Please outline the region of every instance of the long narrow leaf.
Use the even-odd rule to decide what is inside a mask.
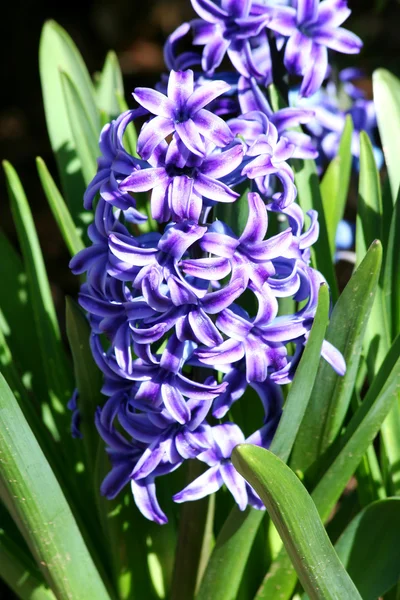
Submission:
[[[260,447],[243,444],[234,449],[232,458],[234,465],[239,472],[255,489],[263,501],[283,541],[296,570],[303,587],[313,600],[340,600],[344,598],[361,599],[357,589],[341,563],[328,537],[320,518],[316,507],[307,491],[291,469],[272,453]]]
[[[400,270],[398,265],[398,261],[400,244],[400,195],[399,195],[394,208],[390,228],[389,238],[387,247],[384,273],[383,288],[384,300],[386,304],[386,310],[388,317],[388,322],[390,329],[390,334],[393,339],[400,330]]]
[[[400,154],[400,141],[398,133],[400,130],[400,80],[385,69],[379,69],[373,73],[373,84],[374,100],[377,117],[378,125],[390,181],[393,203],[396,199],[398,194],[400,182],[400,172],[398,166],[398,158]]]
[[[382,246],[377,242],[369,250],[365,258],[350,280],[334,308],[327,332],[327,340],[343,353],[347,369],[344,377],[338,376],[325,361],[321,360],[310,402],[296,440],[291,462],[292,469],[305,471],[311,466],[333,441],[340,430],[350,402],[355,382],[362,349],[362,343],[378,282],[382,257]]]
[[[55,600],[55,596],[45,583],[42,575],[30,556],[25,554],[4,531],[0,529],[0,576],[21,600]]]
[[[343,217],[348,191],[350,180],[352,161],[351,144],[352,140],[353,128],[351,117],[347,116],[339,148],[338,154],[331,162],[321,182],[321,193],[327,230],[328,233],[332,256],[334,256],[336,235],[337,229],[339,222]]]
[[[99,600],[110,598],[89,554],[66,500],[52,471],[30,429],[15,399],[4,378],[0,375],[0,452],[3,458],[0,474],[0,496],[12,515],[30,548],[48,583],[57,597],[66,598],[95,598]]]
[[[50,207],[59,229],[70,253],[73,256],[83,249],[84,245],[68,209],[43,159],[38,156],[36,163],[40,179]]]
[[[25,264],[33,310],[35,327],[39,341],[39,346],[47,384],[50,403],[49,408],[50,412],[52,432],[54,436],[59,438],[60,434],[58,423],[69,429],[65,408],[66,403],[70,396],[73,387],[70,367],[62,345],[60,332],[41,250],[31,212],[22,186],[17,174],[9,163],[4,162],[4,169],[6,174],[8,190],[11,206]]]
[[[400,498],[389,498],[371,504],[358,514],[345,530],[335,546],[339,557],[351,576],[364,600],[375,600],[390,590],[398,582],[400,570],[400,555],[398,551],[398,541],[400,534]]]
[[[95,91],[88,72],[81,56],[75,44],[63,28],[53,21],[48,21],[44,26],[41,37],[39,52],[39,65],[46,120],[51,144],[57,163],[62,184],[63,194],[71,211],[74,222],[81,225],[85,222],[81,220],[82,212],[82,196],[85,186],[81,171],[81,167],[77,158],[76,146],[70,125],[61,82],[61,71],[69,75],[80,94],[90,123],[96,132],[100,132],[100,121],[95,99]]]
[[[112,119],[118,117],[120,110],[117,98],[117,93],[123,97],[124,91],[122,75],[117,56],[112,50],[107,55],[105,63],[99,79],[96,91],[97,104],[100,110],[104,111],[108,118]]]
[[[72,134],[75,144],[77,154],[80,160],[83,175],[86,185],[90,183],[95,174],[97,169],[98,143],[99,130],[95,128],[91,122],[79,90],[67,73],[61,72],[61,80],[65,103]]]

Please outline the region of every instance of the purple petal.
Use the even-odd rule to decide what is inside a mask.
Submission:
[[[147,160],[151,155],[158,144],[174,131],[175,127],[173,121],[169,118],[167,119],[161,116],[156,116],[156,117],[147,122],[141,129],[137,142],[137,150],[143,160]]]
[[[240,238],[241,244],[253,244],[262,240],[263,240],[266,234],[268,226],[268,217],[265,205],[259,194],[255,193],[248,193],[248,200],[249,216],[244,230]]]
[[[130,480],[133,468],[133,464],[127,461],[127,462],[114,466],[102,482],[100,489],[101,494],[110,500],[115,498]]]
[[[327,25],[331,27],[337,27],[343,23],[351,14],[351,10],[348,8],[346,0],[323,0],[320,4],[318,8],[318,25]]]
[[[221,474],[224,482],[227,487],[233,496],[240,510],[243,511],[247,506],[248,502],[248,498],[246,486],[246,483],[242,476],[238,473],[231,463],[226,463],[221,466]]]
[[[194,335],[198,342],[206,346],[211,347],[222,343],[223,339],[222,337],[211,320],[201,308],[199,308],[190,312],[188,318]]]
[[[155,468],[159,465],[164,455],[163,444],[156,441],[149,446],[143,453],[136,465],[133,471],[132,475],[135,480],[142,479],[146,478],[149,474],[153,472]]]
[[[136,506],[146,518],[161,525],[165,524],[169,521],[159,505],[156,496],[156,491],[154,481],[139,481],[139,482],[132,480],[131,485],[132,492]]]
[[[223,10],[232,17],[246,17],[249,13],[251,4],[251,0],[222,0],[221,5]]]
[[[295,9],[291,7],[281,6],[276,6],[273,10],[272,15],[272,19],[267,23],[267,27],[277,32],[284,36],[290,36],[297,27],[296,13]]]
[[[226,258],[231,258],[233,255],[239,244],[239,241],[235,238],[228,235],[222,235],[218,232],[208,232],[203,237],[200,244],[203,251],[212,253],[218,256]]]
[[[331,344],[324,339],[322,346],[321,354],[325,360],[329,363],[336,372],[337,373],[342,376],[346,374],[346,364],[342,354]]]
[[[194,185],[196,191],[205,198],[216,201],[229,203],[232,202],[239,197],[239,194],[230,189],[228,186],[221,182],[200,173],[198,172]]]
[[[168,184],[169,177],[165,169],[161,167],[162,168],[149,168],[136,171],[130,175],[119,185],[122,192],[129,191],[142,192],[151,190],[156,186]]]
[[[172,181],[172,183],[169,187],[169,201],[170,207],[176,217],[181,220],[187,218],[191,215],[191,209],[190,209],[192,197],[192,192],[194,183],[193,179],[186,176],[185,174],[181,176],[175,176]]]
[[[230,262],[225,258],[207,258],[205,259],[200,259],[186,260],[182,262],[182,267],[184,272],[189,275],[210,281],[223,279],[230,273],[231,269]]]
[[[289,247],[292,240],[292,233],[291,228],[285,229],[285,231],[262,242],[249,249],[248,254],[257,262],[261,262],[268,261],[283,255],[288,247]]]
[[[319,44],[324,45],[333,50],[348,54],[355,54],[359,53],[363,45],[361,39],[353,33],[343,28],[335,28],[329,29],[327,28],[313,29],[313,40]]]
[[[226,308],[219,316],[216,322],[217,327],[228,336],[239,341],[243,341],[246,339],[252,328],[253,324],[241,316]]]
[[[217,147],[223,147],[229,144],[235,138],[229,127],[221,118],[207,110],[201,108],[193,118],[193,120],[198,130],[205,138],[211,140]]]
[[[296,30],[290,37],[286,46],[284,57],[284,63],[287,70],[291,73],[301,75],[310,58],[312,47],[312,40],[301,33],[300,31]]]
[[[319,0],[297,0],[297,23],[300,25],[307,24],[311,23],[315,21],[318,13]]]
[[[175,258],[180,259],[186,251],[193,243],[201,238],[207,230],[205,227],[200,226],[195,223],[191,223],[186,221],[168,228],[163,235],[158,245],[159,249]]]
[[[186,402],[183,397],[179,390],[175,388],[169,384],[164,384],[161,388],[161,393],[165,406],[172,417],[179,423],[184,424],[189,421],[190,417],[190,412]]]
[[[168,97],[175,106],[175,110],[178,110],[184,106],[193,91],[194,83],[193,71],[189,69],[185,71],[177,71],[171,70],[168,83]]]
[[[204,49],[203,53],[202,62],[202,66],[205,72],[211,74],[219,67],[224,57],[226,52],[230,45],[230,41],[220,36],[219,32],[216,32],[216,34],[212,41],[207,44]]]
[[[230,458],[233,450],[237,445],[244,442],[245,440],[243,433],[238,425],[229,422],[221,425],[218,425],[212,428],[212,434],[221,455],[221,458],[228,459]]]
[[[157,248],[142,248],[133,244],[133,238],[123,234],[116,234],[112,233],[109,237],[109,247],[112,253],[118,258],[124,262],[134,266],[142,266],[150,264],[154,261],[155,254],[158,252]]]
[[[243,344],[235,340],[226,340],[226,341],[210,350],[198,350],[196,353],[202,363],[211,365],[220,364],[228,364],[236,362],[242,358],[245,354]]]
[[[166,118],[172,119],[174,115],[174,106],[171,100],[170,100],[163,94],[150,88],[135,88],[133,95],[134,99],[151,113]]]
[[[219,96],[230,90],[231,86],[227,82],[217,80],[202,85],[195,90],[191,95],[186,104],[187,110],[193,115],[202,109]]]
[[[219,490],[223,484],[223,480],[219,468],[219,464],[209,469],[180,492],[173,496],[173,500],[178,503],[196,500],[203,498]]]
[[[201,170],[204,175],[217,179],[219,179],[230,173],[241,164],[243,156],[243,149],[240,144],[236,144],[231,148],[222,153],[209,156],[203,162],[201,166]]]
[[[252,335],[251,335],[246,339],[245,346],[246,376],[248,381],[263,382],[267,378],[268,370],[268,360],[263,348],[263,344]]]
[[[328,56],[326,47],[320,45],[315,43],[313,46],[311,54],[311,64],[304,76],[304,78],[300,90],[300,95],[303,97],[308,97],[314,94],[321,86],[326,75],[328,66]]]
[[[203,156],[205,152],[205,148],[204,143],[201,137],[193,120],[188,118],[187,120],[175,123],[175,128],[177,133],[182,141],[188,149],[196,155]]]
[[[246,280],[238,275],[238,278],[232,281],[224,288],[217,291],[208,293],[202,300],[202,305],[206,312],[212,314],[217,314],[232,303],[243,293],[246,286]]]

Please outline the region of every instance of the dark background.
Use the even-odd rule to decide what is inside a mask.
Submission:
[[[41,28],[46,20],[54,19],[67,30],[77,45],[91,73],[101,70],[108,49],[113,49],[117,52],[123,72],[128,103],[132,106],[129,93],[138,85],[151,85],[155,83],[163,69],[162,45],[168,35],[182,22],[193,17],[189,0],[71,0],[67,3],[42,0],[12,0],[3,9],[0,24],[1,82],[0,105],[0,157],[11,162],[20,175],[33,211],[57,306],[61,316],[63,311],[63,296],[65,292],[74,293],[77,283],[68,270],[68,256],[46,203],[36,172],[35,157],[42,155],[55,177],[57,176],[46,131],[38,68],[38,50]],[[370,76],[375,68],[384,66],[400,76],[400,5],[398,0],[348,0],[353,13],[346,26],[364,39],[364,50],[359,57],[341,56],[340,66],[358,65],[366,71],[365,88],[370,90]],[[0,173],[0,226],[15,243],[16,239],[9,210],[3,174]],[[0,583],[0,600],[12,597]]]

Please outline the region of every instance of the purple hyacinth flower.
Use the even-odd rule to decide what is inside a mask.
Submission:
[[[260,430],[256,432],[246,439],[238,425],[229,422],[213,427],[211,431],[214,443],[210,449],[198,455],[198,459],[211,467],[181,491],[173,496],[173,500],[178,503],[197,500],[216,492],[225,484],[235,500],[240,510],[244,511],[249,504],[261,509],[262,505],[258,496],[241,475],[236,470],[231,461],[232,450],[239,444],[246,443],[268,447],[278,422],[275,418]]]
[[[194,78],[192,70],[170,72],[166,96],[158,91],[148,88],[136,88],[133,94],[136,101],[147,110],[156,116],[145,124],[142,128],[138,138],[137,149],[140,156],[145,160],[149,159],[151,155],[160,142],[175,131],[186,147],[193,153],[202,157],[205,153],[204,138],[210,140],[218,147],[224,147],[233,141],[233,135],[226,123],[221,118],[203,108],[219,96],[230,89],[230,85],[223,81],[215,81],[194,88]]]
[[[289,107],[273,112],[267,99],[254,78],[247,79],[241,76],[238,83],[238,98],[242,114],[237,118],[227,121],[234,134],[243,136],[248,145],[254,142],[259,135],[267,133],[269,121],[273,123],[280,137],[283,136],[294,144],[293,158],[310,159],[315,159],[318,155],[315,143],[310,136],[300,131],[295,131],[291,128],[297,127],[301,124],[307,124],[315,118],[315,112],[312,108],[302,107]]]
[[[260,5],[254,6],[252,0],[222,0],[220,4],[209,0],[191,0],[193,8],[201,18],[193,20],[191,24],[193,31],[193,45],[205,45],[203,52],[202,66],[207,75],[212,75],[220,65],[226,53],[236,70],[246,77],[254,76],[269,81],[271,72],[271,64],[269,44],[264,29],[270,17],[265,8]]]
[[[320,88],[328,70],[328,48],[340,52],[348,54],[358,53],[362,46],[361,40],[356,35],[340,26],[349,16],[351,12],[345,0],[297,0],[297,7],[276,7],[274,14],[267,26],[283,36],[289,38],[285,50],[284,61],[286,67],[290,73],[303,76],[300,94],[305,97],[311,96]]]
[[[261,194],[267,196],[270,192],[270,178],[272,174],[279,180],[282,186],[282,191],[275,194],[274,199],[283,209],[294,201],[297,195],[297,190],[294,183],[294,175],[292,170],[286,161],[293,156],[295,148],[294,144],[284,137],[279,138],[276,127],[269,121],[267,133],[259,136],[246,153],[246,163],[242,171],[242,175],[246,175],[250,179],[254,179]]]
[[[198,221],[203,207],[203,199],[220,202],[233,202],[239,195],[220,180],[226,176],[236,170],[242,162],[243,156],[243,148],[239,142],[223,152],[213,153],[213,148],[209,148],[205,157],[200,157],[187,151],[180,139],[174,136],[169,146],[163,141],[149,160],[152,167],[134,171],[120,185],[120,191],[128,191],[139,192],[152,190],[151,201],[152,217],[161,223],[170,220],[181,221],[187,219]]]
[[[244,287],[250,281],[258,288],[262,287],[267,278],[275,274],[272,259],[282,256],[289,247],[292,241],[292,234],[290,229],[265,240],[268,226],[268,214],[264,203],[258,193],[248,193],[248,200],[249,214],[245,229],[239,239],[232,230],[221,221],[217,221],[212,224],[199,242],[201,249],[205,252],[215,256],[201,259],[187,259],[182,262],[182,267],[185,273],[194,277],[207,280],[211,278],[218,281],[224,278],[232,271],[234,278],[239,270],[244,280]]]

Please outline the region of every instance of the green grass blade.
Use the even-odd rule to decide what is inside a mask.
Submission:
[[[97,85],[96,93],[97,105],[100,110],[104,111],[109,118],[112,119],[116,118],[120,112],[119,104],[117,98],[117,94],[124,96],[124,88],[122,75],[117,56],[112,50],[107,55],[103,69],[99,77],[99,81]]]
[[[398,259],[400,244],[400,194],[394,208],[391,221],[389,237],[386,254],[383,283],[383,292],[390,331],[392,340],[400,330],[400,270],[398,266]]]
[[[80,160],[82,172],[86,185],[90,183],[96,173],[97,167],[97,157],[99,153],[98,144],[99,130],[93,126],[90,120],[83,101],[80,91],[67,73],[61,71],[60,75],[61,79],[63,94],[72,134],[75,144],[77,154]]]
[[[319,237],[312,249],[312,258],[313,266],[317,268],[325,277],[330,287],[333,299],[335,302],[338,296],[338,291],[335,272],[331,257],[328,229],[323,204],[316,166],[314,161],[309,159],[308,160],[292,159],[292,162],[295,175],[295,182],[298,192],[298,202],[305,213],[312,209],[318,211],[318,216],[320,231]]]
[[[375,600],[390,590],[398,582],[400,570],[400,555],[398,551],[398,542],[400,535],[400,498],[389,498],[372,503],[357,515],[348,526],[336,544],[335,548],[343,564],[347,569],[364,600]]]
[[[47,390],[44,375],[43,365],[38,352],[38,339],[35,328],[31,326],[34,320],[31,300],[26,273],[20,257],[5,235],[0,230],[0,255],[7,258],[0,261],[0,279],[2,283],[0,287],[0,328],[3,332],[21,376],[23,385],[28,389],[32,389],[40,397],[46,398]]]
[[[86,318],[77,304],[71,298],[66,299],[66,323],[67,335],[72,354],[76,381],[79,394],[80,426],[83,436],[83,440],[90,472],[93,476],[99,441],[99,436],[94,423],[96,407],[102,404],[102,397],[100,392],[102,384],[102,375],[93,359],[89,344],[90,328]]]
[[[198,600],[206,599],[210,600],[230,600],[236,598],[243,572],[263,514],[253,509],[249,509],[243,514],[235,507],[228,518],[218,538],[201,583],[198,595]],[[317,312],[311,332],[285,405],[284,413],[271,445],[271,451],[280,456],[285,462],[288,458],[310,396],[315,375],[317,370],[321,347],[325,332],[328,318],[329,302],[329,294],[327,286],[323,285],[320,291]]]
[[[0,529],[0,576],[21,600],[55,600],[55,596],[45,583],[42,575],[30,556],[20,549],[6,533],[6,532]]]
[[[44,191],[50,207],[59,229],[70,253],[72,257],[85,247],[63,198],[60,193],[43,159],[39,157],[36,160],[37,169],[42,185]]]
[[[13,168],[8,162],[4,162],[4,167],[11,207],[24,260],[33,311],[35,327],[39,342],[39,348],[48,390],[49,400],[47,419],[54,437],[59,439],[63,432],[62,429],[69,434],[69,417],[66,413],[65,406],[72,392],[73,386],[71,369],[63,348],[61,337],[43,258],[31,212],[23,189],[17,174]]]
[[[335,448],[335,457],[312,493],[313,498],[324,521],[327,518],[347,483],[360,462],[362,457],[374,439],[393,405],[396,401],[400,386],[400,334],[393,344],[378,373],[371,385],[360,407],[351,420],[343,436],[339,439]]]
[[[84,104],[85,110],[91,125],[96,132],[100,133],[100,123],[99,112],[96,105],[95,91],[88,72],[81,56],[75,44],[63,28],[53,21],[48,21],[43,28],[40,42],[39,55],[40,74],[47,127],[52,148],[55,155],[61,180],[63,193],[71,212],[74,222],[80,225],[84,224],[85,215],[82,206],[82,197],[85,187],[77,154],[77,149],[70,125],[61,82],[61,71],[69,75],[80,94]]]
[[[393,203],[396,199],[398,194],[400,182],[400,172],[398,166],[398,158],[400,154],[400,141],[398,133],[400,130],[400,80],[385,69],[377,69],[373,75],[373,87],[374,99],[379,131],[390,181]]]
[[[305,590],[313,600],[340,600],[344,598],[361,599],[355,586],[339,559],[330,541],[320,518],[316,507],[306,489],[290,468],[271,452],[260,447],[243,444],[235,448],[232,456],[233,464],[239,472],[255,489],[263,501],[283,541],[287,551],[295,567],[300,580]]]
[[[0,497],[7,507],[29,546],[49,585],[57,597],[66,598],[70,597],[80,599],[92,598],[107,600],[109,597],[87,549],[66,500],[52,471],[4,378],[0,374],[0,452],[3,458],[0,474]]]
[[[339,148],[338,155],[331,162],[321,182],[321,193],[332,258],[335,253],[335,242],[337,229],[339,222],[343,217],[350,181],[352,161],[351,145],[353,130],[353,124],[350,116],[347,116]]]
[[[365,132],[360,134],[360,175],[356,238],[356,247],[357,261],[359,262],[364,254],[366,246],[375,238],[382,235],[383,229],[383,210],[379,175],[376,166],[371,143]],[[389,349],[391,340],[390,321],[391,315],[387,311],[387,304],[384,293],[382,276],[376,295],[366,333],[364,343],[369,379],[372,381]],[[400,489],[400,408],[397,402],[394,406],[382,428],[382,437],[387,459],[388,483],[393,493],[398,493]],[[394,295],[399,295],[397,290]]]
[[[312,395],[295,443],[291,463],[293,469],[305,472],[331,444],[339,432],[348,409],[356,379],[362,348],[362,344],[378,283],[382,257],[382,248],[379,241],[371,246],[365,258],[350,280],[334,308],[325,338],[342,352],[346,361],[347,370],[344,377],[338,376],[326,362],[321,359]]]

